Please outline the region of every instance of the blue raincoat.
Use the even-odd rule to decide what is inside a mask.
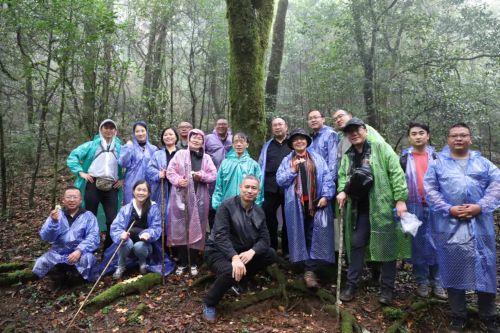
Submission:
[[[150,159],[157,150],[157,147],[149,143],[148,133],[147,135],[145,147],[141,147],[137,141],[134,131],[132,131],[132,144],[127,144],[122,146],[118,161],[121,166],[127,169],[125,175],[123,202],[124,205],[130,203],[133,197],[133,185],[138,181],[146,178],[146,170]],[[147,132],[147,126],[145,122],[139,121],[134,124],[133,128],[137,125],[145,127]]]
[[[147,260],[147,271],[161,274],[162,270],[161,218],[159,205],[153,201],[147,216],[148,228],[143,230],[141,234],[145,232],[149,233],[150,237],[148,241],[152,246],[152,253]],[[114,244],[104,251],[103,260],[94,274],[98,275],[103,270],[120,243],[121,239],[121,234],[128,229],[131,222],[133,207],[132,202],[122,207],[120,211],[111,226],[110,234]],[[171,273],[175,269],[175,264],[165,252],[165,276]],[[139,265],[137,259],[131,250],[126,265],[129,268]],[[116,270],[118,262],[118,253],[105,273],[108,274]]]
[[[151,198],[154,202],[161,203],[161,180],[159,176],[160,170],[166,170],[171,159],[174,155],[176,151],[173,152],[170,156],[168,162],[167,159],[166,148],[162,148],[161,150],[154,152],[153,156],[150,160],[146,172],[146,179],[149,183],[151,187]],[[166,222],[168,207],[168,202],[171,185],[167,178],[164,178],[163,185],[163,190],[164,200],[163,204],[164,210],[164,217]]]
[[[90,281],[94,280],[91,273],[96,263],[96,259],[93,253],[100,245],[99,230],[96,218],[90,211],[86,211],[77,217],[70,227],[63,210],[59,210],[59,221],[54,221],[50,216],[45,222],[40,231],[41,240],[52,243],[51,249],[36,260],[33,270],[34,274],[41,278],[45,276],[56,264],[63,264],[74,265],[83,278]],[[78,249],[81,253],[81,257],[75,265],[68,262],[68,255]]]
[[[311,145],[312,149],[320,155],[326,162],[334,183],[337,178],[337,159],[338,137],[337,133],[329,126],[324,125],[318,132],[312,136],[313,141]]]
[[[333,263],[335,261],[334,250],[334,231],[332,205],[328,204],[324,209],[316,209],[314,217],[314,222],[311,246],[310,252],[307,251],[306,242],[306,236],[304,228],[304,213],[300,200],[295,192],[294,181],[298,174],[291,171],[291,161],[296,152],[293,151],[284,158],[277,172],[277,184],[285,190],[285,216],[289,247],[289,258],[291,262],[298,262],[313,259],[321,260]],[[334,184],[328,167],[323,158],[308,147],[308,152],[315,163],[316,169],[316,190],[317,196],[314,200],[325,197],[330,201],[333,197],[335,192]]]
[[[247,150],[245,150],[242,156],[239,159],[233,148],[228,153],[226,157],[222,162],[218,170],[215,189],[211,201],[213,209],[217,209],[225,199],[239,195],[239,187],[244,177],[248,175],[255,175],[260,181],[262,178],[262,173],[259,164],[251,158]],[[261,189],[256,200],[257,205],[261,206],[263,202],[263,187],[261,182]]]
[[[476,151],[470,151],[468,161],[465,170],[450,156],[449,149],[444,149],[429,167],[424,179],[424,184],[426,200],[432,210],[432,232],[437,251],[437,256],[441,280],[443,287],[465,290],[472,290],[490,293],[496,293],[496,250],[493,213],[500,205],[500,171],[495,165],[483,157]],[[449,215],[450,207],[467,203],[481,205],[481,213],[470,220],[462,221]]]
[[[437,263],[434,243],[432,237],[431,230],[430,213],[428,209],[425,209],[421,196],[418,190],[417,181],[417,176],[415,164],[413,156],[413,147],[410,147],[402,151],[402,157],[407,156],[405,169],[406,173],[406,179],[409,193],[408,194],[408,199],[406,202],[408,211],[416,216],[422,223],[418,230],[417,234],[412,238],[412,254],[411,263],[415,265],[427,265],[431,266]],[[428,145],[426,148],[429,166],[432,163],[435,152],[434,147]]]

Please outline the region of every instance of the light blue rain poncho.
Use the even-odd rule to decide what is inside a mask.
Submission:
[[[410,147],[402,151],[402,157],[406,156],[405,174],[408,187],[408,198],[406,202],[408,211],[416,216],[422,223],[418,230],[417,234],[412,238],[412,254],[411,263],[415,265],[427,265],[431,266],[437,263],[434,243],[432,237],[431,228],[430,213],[426,216],[424,207],[421,196],[418,190],[417,181],[417,176],[415,162],[413,156],[413,147]],[[430,165],[436,156],[435,151],[433,146],[427,145],[426,149],[428,160],[428,165]]]
[[[149,233],[150,238],[147,242],[152,245],[152,253],[147,260],[147,272],[162,273],[162,260],[161,227],[160,206],[153,201],[147,217],[148,228],[143,230],[141,234],[145,232]],[[117,248],[121,240],[120,235],[129,228],[132,218],[134,208],[132,202],[122,207],[120,211],[111,226],[110,234],[114,244],[105,250],[102,262],[94,273],[98,276],[103,270]],[[175,264],[165,252],[165,270],[164,275],[168,275],[174,270]],[[131,250],[126,263],[127,269],[138,265],[138,260]],[[111,273],[115,271],[118,263],[118,255],[116,255],[105,274]]]
[[[291,161],[296,152],[293,151],[283,159],[277,172],[276,180],[278,185],[284,189],[285,193],[285,216],[289,247],[289,261],[294,262],[305,261],[311,259],[317,259],[332,263],[335,262],[334,249],[334,231],[332,205],[328,204],[324,209],[316,209],[314,217],[313,233],[310,252],[307,251],[306,242],[306,237],[304,227],[304,214],[301,202],[295,191],[294,181],[298,174],[291,171]],[[324,197],[331,201],[335,192],[334,184],[327,164],[321,156],[315,152],[309,147],[307,150],[315,164],[316,168],[316,190],[317,196],[314,200]]]
[[[432,211],[432,232],[437,251],[437,256],[441,280],[443,287],[465,290],[472,290],[490,293],[496,293],[496,251],[493,212],[500,206],[500,171],[495,165],[483,157],[476,151],[469,151],[469,160],[464,170],[450,155],[449,149],[444,149],[429,167],[424,179],[424,185],[426,196],[426,200]],[[462,221],[449,215],[450,207],[463,204],[477,204],[481,206],[481,213],[470,220]]]
[[[329,170],[331,175],[334,182],[337,178],[337,160],[338,138],[337,134],[331,127],[324,125],[318,132],[311,136],[313,140],[311,146],[314,151],[321,155],[327,164]]]
[[[217,175],[215,189],[211,201],[213,209],[217,209],[225,199],[239,195],[239,187],[245,176],[252,175],[261,180],[262,174],[259,164],[251,158],[246,148],[243,154],[239,159],[233,148],[231,148],[226,157],[222,162],[218,170]],[[262,183],[261,185],[261,190],[256,200],[257,205],[261,206],[263,202],[263,196]]]
[[[146,178],[146,170],[150,159],[157,150],[157,147],[149,143],[149,135],[146,122],[139,121],[134,123],[132,131],[132,144],[127,144],[122,146],[118,161],[121,166],[127,169],[125,175],[123,205],[127,204],[132,201],[133,196],[132,192],[133,186],[137,181],[142,180]],[[135,136],[135,129],[138,124],[147,130],[146,143],[143,147],[140,146]]]
[[[161,188],[161,180],[159,176],[160,170],[166,170],[170,161],[173,157],[177,151],[173,151],[171,155],[166,152],[166,147],[165,147],[153,153],[153,157],[149,161],[146,173],[146,179],[151,187],[151,199],[161,205],[161,199],[162,195]],[[164,217],[166,222],[168,210],[168,203],[171,185],[167,178],[164,178],[163,185],[163,193],[164,199],[163,203],[164,211]]]
[[[33,270],[33,273],[42,279],[56,264],[64,264],[73,265],[68,262],[68,255],[78,249],[81,253],[81,256],[75,267],[85,280],[94,281],[91,273],[96,264],[96,259],[93,253],[98,248],[100,243],[98,223],[95,216],[89,211],[85,211],[78,216],[70,227],[63,210],[59,209],[59,221],[54,221],[50,216],[45,222],[40,231],[41,240],[52,243],[51,249],[36,260]]]

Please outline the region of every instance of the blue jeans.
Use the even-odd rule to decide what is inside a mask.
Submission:
[[[441,287],[441,284],[439,276],[439,269],[437,264],[435,265],[419,264],[421,265],[413,264],[413,271],[416,281],[418,285],[422,284],[426,285],[430,285],[432,287]]]
[[[119,257],[118,262],[118,266],[125,267],[126,263],[126,259],[129,254],[133,249],[135,255],[138,259],[140,266],[146,264],[146,260],[148,256],[152,253],[152,245],[148,243],[143,241],[139,241],[135,243],[129,238],[128,240],[123,243],[118,252]]]

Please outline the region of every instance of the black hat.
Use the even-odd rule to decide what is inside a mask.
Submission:
[[[302,136],[306,138],[307,142],[307,147],[309,147],[312,142],[312,140],[311,138],[304,129],[300,128],[296,128],[292,130],[289,136],[287,143],[289,147],[289,148],[293,150],[292,143],[295,137],[300,136]]]
[[[366,128],[366,126],[364,122],[360,119],[356,117],[353,117],[348,121],[342,130],[344,132],[348,132],[354,127],[358,127],[362,126],[362,127]]]

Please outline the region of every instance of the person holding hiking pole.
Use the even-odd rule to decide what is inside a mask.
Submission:
[[[203,251],[205,244],[205,236],[208,220],[208,212],[210,204],[209,184],[215,181],[217,173],[215,166],[209,155],[204,152],[204,146],[205,136],[204,132],[198,129],[192,129],[188,135],[188,149],[178,151],[170,162],[167,169],[167,178],[173,186],[170,193],[167,218],[167,245],[177,247],[179,258],[176,274],[181,275],[187,270],[189,264],[190,274],[194,276],[198,274],[198,269],[195,262],[189,263],[189,258],[195,258],[198,251]]]
[[[122,207],[116,218],[111,225],[111,234],[114,244],[105,251],[102,265],[108,262],[115,251],[118,251],[118,259],[113,277],[120,280],[127,267],[137,264],[142,275],[149,271],[159,273],[162,271],[162,248],[160,240],[161,234],[160,206],[150,199],[150,185],[144,180],[139,180],[134,185],[132,190],[133,198],[130,203]],[[166,256],[165,259],[165,274],[172,272],[175,266],[173,262]],[[112,263],[110,271],[113,270],[115,263]],[[130,228],[131,223],[135,224]]]

